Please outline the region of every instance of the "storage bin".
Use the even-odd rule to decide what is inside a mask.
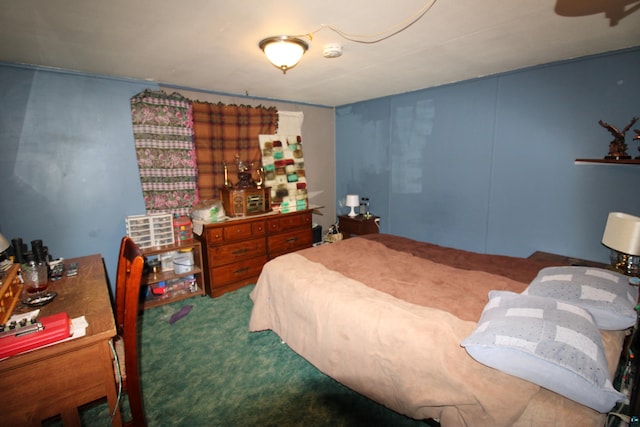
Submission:
[[[179,251],[174,255],[173,260],[173,265],[175,274],[181,274],[189,272],[193,270],[194,266],[194,260],[193,253],[190,249],[189,251]]]
[[[192,240],[193,238],[193,230],[192,223],[189,217],[185,216],[181,216],[173,219],[173,226],[175,243],[179,243],[183,241]]]
[[[134,215],[126,217],[126,227],[127,235],[132,238],[135,243],[142,249],[153,247],[157,247],[174,243],[174,236],[172,218],[172,214],[153,214],[149,215]]]

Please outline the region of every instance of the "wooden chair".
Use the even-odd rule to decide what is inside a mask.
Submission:
[[[144,257],[141,251],[131,238],[125,236],[121,242],[117,270],[115,303],[116,319],[116,326],[118,333],[115,342],[116,353],[118,354],[120,373],[122,380],[122,390],[127,393],[130,405],[132,420],[124,425],[137,426],[146,426],[146,420],[144,412],[138,368],[138,356],[137,325],[139,310],[141,280],[144,263]]]

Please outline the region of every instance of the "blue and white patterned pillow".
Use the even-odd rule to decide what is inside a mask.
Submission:
[[[619,401],[624,400],[625,396],[613,388],[611,381],[600,332],[591,314],[581,307],[547,298],[525,295],[504,291],[490,291],[489,301],[474,332],[461,343],[471,357],[483,364],[509,374],[532,382],[600,412],[606,413]]]
[[[548,297],[578,305],[590,311],[594,317],[599,328],[606,330],[622,330],[633,326],[636,322],[637,315],[635,309],[638,299],[638,288],[629,284],[627,276],[610,270],[588,267],[568,266],[566,267],[550,267],[542,269],[523,294]]]

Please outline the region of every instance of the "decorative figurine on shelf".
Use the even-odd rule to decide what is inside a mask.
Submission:
[[[250,169],[250,165],[246,163],[241,160],[239,155],[236,155],[236,162],[238,170],[238,181],[235,186],[237,189],[255,188],[255,186]]]
[[[257,189],[261,189],[264,182],[264,178],[265,174],[264,173],[264,169],[261,167],[256,170],[256,172],[259,178],[255,183]]]
[[[224,182],[223,187],[229,189],[229,188],[233,188],[233,185],[229,179],[228,172],[228,167],[226,162],[227,161],[223,162],[224,168]]]
[[[616,160],[629,159],[632,157],[627,154],[627,145],[625,142],[625,136],[627,131],[635,124],[638,119],[637,117],[633,117],[629,124],[621,131],[615,127],[601,120],[598,123],[607,130],[614,136],[614,140],[609,143],[609,154],[604,159],[612,159]]]

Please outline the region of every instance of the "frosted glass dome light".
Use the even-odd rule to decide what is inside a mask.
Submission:
[[[271,63],[285,73],[288,70],[298,64],[304,54],[308,49],[308,43],[298,38],[287,36],[276,36],[266,38],[260,41],[259,46]]]

